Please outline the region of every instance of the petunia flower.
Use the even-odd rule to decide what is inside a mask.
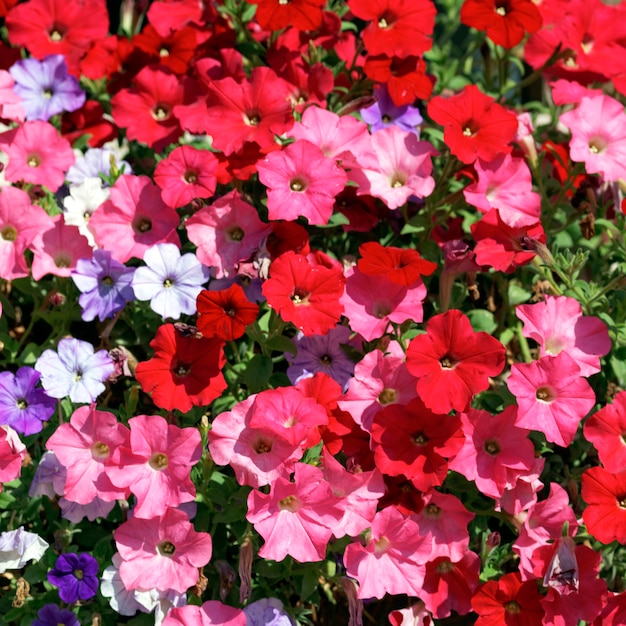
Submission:
[[[47,396],[43,389],[36,387],[40,377],[40,373],[27,366],[18,369],[15,375],[8,371],[0,373],[0,424],[5,424],[10,426],[17,432],[24,435],[30,435],[41,431],[43,427],[42,422],[48,421],[56,409],[56,402],[51,398]]]
[[[192,605],[172,609],[162,623],[162,626],[236,626],[251,626],[249,621],[243,610],[226,605],[214,600],[209,600],[200,606]],[[271,626],[275,622],[263,622],[264,626]],[[280,626],[277,621],[276,626]],[[291,622],[286,623],[291,626]]]
[[[99,178],[91,177],[84,179],[81,183],[71,186],[69,190],[69,194],[63,198],[63,204],[65,224],[78,227],[80,234],[85,237],[92,248],[96,248],[95,236],[89,226],[89,221],[92,215],[100,205],[109,199],[109,190],[104,188],[104,182]]]
[[[0,492],[2,489],[2,483],[9,482],[20,476],[22,465],[27,453],[26,447],[20,439],[16,431],[9,426],[0,426]]]
[[[42,374],[42,385],[49,396],[55,398],[63,398],[67,396],[74,402],[92,403],[105,389],[104,381],[114,372],[114,366],[112,360],[106,351],[102,350],[94,353],[92,344],[73,338],[65,338],[60,341],[56,352],[49,350],[44,351],[35,363],[35,369]]]
[[[117,172],[128,175],[133,173],[130,164],[121,158],[119,152],[108,148],[90,148],[83,154],[77,156],[75,163],[69,168],[65,179],[70,183],[71,187],[84,183],[87,179],[94,178],[98,178],[102,184],[106,184],[103,179],[107,179],[111,176],[113,168]]]
[[[42,557],[50,545],[35,533],[26,531],[23,526],[21,526],[14,530],[2,532],[0,535],[0,574],[8,570],[23,568],[29,561],[38,560]]]
[[[97,574],[99,567],[95,558],[86,553],[68,553],[59,555],[54,567],[48,573],[48,581],[59,588],[59,596],[64,602],[71,603],[81,600],[87,600],[96,595],[99,583]]]
[[[589,533],[596,539],[607,545],[615,540],[622,544],[626,542],[626,510],[623,503],[626,498],[626,474],[623,470],[618,473],[614,474],[600,467],[593,467],[583,472],[581,497],[587,505],[583,512],[583,520]]]
[[[284,610],[283,603],[277,598],[272,597],[270,598],[263,598],[245,606],[243,610],[245,614],[247,622],[247,626],[293,626],[294,622],[290,615]]]
[[[423,119],[418,109],[409,105],[398,106],[394,104],[385,85],[374,90],[374,95],[377,101],[372,105],[359,111],[362,118],[370,127],[370,131],[373,133],[390,126],[396,126],[401,129],[419,135],[419,127],[422,123]]]
[[[79,620],[73,612],[67,609],[62,609],[54,604],[45,604],[37,613],[38,618],[33,620],[32,626],[81,626]]]
[[[614,396],[612,404],[608,404],[592,415],[585,421],[583,433],[586,439],[592,443],[598,452],[599,459],[607,471],[614,473],[620,473],[626,466],[626,448],[624,437],[626,430],[626,391],[620,391]]]

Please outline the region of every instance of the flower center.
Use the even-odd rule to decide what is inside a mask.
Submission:
[[[392,120],[391,116],[385,114],[383,115],[382,116],[381,121],[385,124],[389,124]]]
[[[152,111],[152,117],[158,121],[164,121],[170,117],[170,109],[167,105],[161,104],[157,104],[155,108]]]
[[[17,238],[17,233],[16,229],[12,226],[7,226],[0,231],[0,235],[4,241],[15,241]]]
[[[411,439],[414,444],[418,446],[422,446],[426,444],[428,441],[428,439],[423,432],[418,432],[418,433],[413,434]]]
[[[265,439],[259,439],[253,448],[257,454],[263,454],[271,452],[272,448],[272,441]]]
[[[244,236],[244,231],[238,226],[236,226],[227,231],[227,236],[230,241],[237,241],[237,242],[242,240]]]
[[[163,286],[166,288],[171,288],[174,284],[173,280],[168,277],[163,282]]]
[[[78,369],[80,370],[76,370],[74,374],[74,381],[77,382],[81,381],[83,376],[83,374],[82,370]]]
[[[589,148],[590,152],[594,154],[598,154],[602,153],[606,150],[607,144],[605,140],[600,137],[593,137],[589,142]]]
[[[496,456],[501,450],[500,446],[498,442],[494,440],[487,440],[484,445],[484,449],[488,454]]]
[[[170,54],[169,50],[167,48],[163,47],[159,49],[159,56],[162,57],[168,57]]]
[[[148,463],[151,468],[157,471],[161,471],[168,467],[168,458],[164,453],[160,453],[153,454]]]
[[[191,365],[184,363],[178,363],[174,369],[173,370],[174,373],[178,376],[182,377],[186,376],[189,372],[191,368]]]
[[[300,508],[298,498],[294,495],[290,495],[283,499],[278,501],[279,509],[282,510],[287,510],[291,512],[296,512]]]
[[[292,191],[299,192],[303,192],[306,188],[306,183],[300,179],[297,178],[290,181],[290,188]]]
[[[133,222],[133,230],[137,233],[144,233],[149,232],[152,228],[152,223],[150,219],[146,217],[140,217]]]
[[[184,180],[189,184],[193,184],[197,183],[198,177],[197,172],[193,171],[186,171],[184,175]]]
[[[519,614],[521,611],[521,607],[516,601],[512,600],[510,601],[509,601],[504,604],[504,608],[507,613],[515,614]]]
[[[386,552],[391,546],[389,539],[384,536],[378,539],[375,543],[375,552],[378,554]]]
[[[332,360],[331,358],[327,353],[320,358],[321,363],[326,366],[330,366],[332,362]]]
[[[394,188],[400,188],[404,186],[406,181],[406,179],[397,173],[392,179],[390,183],[391,187]]]
[[[385,388],[378,397],[379,404],[385,405],[395,403],[397,400],[398,394],[396,390],[391,388]]]
[[[105,443],[101,442],[96,442],[91,449],[93,459],[98,460],[107,459],[110,454],[110,449]]]
[[[289,2],[289,0],[278,0],[278,4],[284,6],[288,4]]]
[[[57,27],[53,27],[52,31],[49,33],[49,37],[51,41],[55,42],[59,42],[63,40],[63,35],[59,28]]]
[[[536,392],[536,399],[546,402],[551,402],[554,398],[554,394],[552,390],[548,387],[539,387]]]
[[[60,254],[54,258],[55,265],[59,268],[67,268],[71,267],[72,259],[68,255],[64,254]]]
[[[42,94],[44,98],[49,99],[51,99],[53,95],[53,91],[51,88],[47,88],[45,89],[44,89]]]
[[[451,571],[455,568],[454,564],[449,561],[445,560],[440,563],[437,567],[437,572],[441,574],[445,574]]]
[[[157,545],[157,550],[160,555],[170,557],[174,555],[176,549],[173,543],[166,540]]]
[[[257,111],[251,111],[244,114],[244,121],[247,125],[255,127],[260,123],[261,119]]]
[[[102,284],[108,286],[112,285],[114,282],[113,278],[111,276],[107,275],[102,278],[101,281]]]
[[[26,162],[29,167],[34,168],[39,166],[41,162],[41,158],[36,155],[29,155]]]
[[[18,409],[23,410],[27,408],[28,406],[28,402],[23,398],[22,398],[18,400],[16,404],[18,408]]]
[[[452,369],[455,367],[456,363],[450,356],[445,356],[441,359],[440,360],[440,364],[443,369]]]
[[[506,10],[504,6],[500,6],[496,8],[495,11],[499,16],[505,16],[506,14]]]
[[[439,517],[441,512],[441,508],[437,505],[433,503],[429,503],[431,504],[428,504],[424,511],[424,512],[427,516],[437,518]]]
[[[310,294],[298,288],[296,289],[291,297],[292,302],[293,302],[295,306],[308,304],[308,299]]]
[[[83,580],[84,575],[83,571],[79,569],[75,569],[73,572],[74,575],[76,579],[81,580]]]

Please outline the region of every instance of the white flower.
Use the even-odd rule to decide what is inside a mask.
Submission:
[[[10,569],[21,569],[28,562],[32,560],[39,560],[50,545],[35,533],[25,531],[23,527],[19,527],[17,530],[4,532],[0,534],[0,574]]]
[[[89,243],[92,247],[96,247],[96,243],[92,232],[88,227],[89,218],[100,205],[109,198],[109,190],[103,187],[103,181],[99,178],[90,177],[85,179],[81,184],[70,187],[70,195],[63,199],[65,222],[66,225],[70,225],[77,226],[80,233],[87,238]]]

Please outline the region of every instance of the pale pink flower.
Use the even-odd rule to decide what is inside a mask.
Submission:
[[[423,602],[422,601],[418,601],[409,608],[393,610],[388,617],[390,623],[394,626],[431,626],[432,622],[432,615],[427,611]]]
[[[128,488],[137,498],[137,504],[134,510],[135,517],[153,517],[164,513],[168,507],[174,507],[180,504],[193,501],[196,494],[195,487],[190,478],[191,467],[201,459],[201,445],[200,434],[196,428],[180,428],[167,422],[163,417],[156,415],[151,416],[141,415],[129,419],[130,433],[130,445],[117,448],[113,454],[113,463],[106,468],[107,474],[113,484],[121,488]]]
[[[351,543],[346,547],[343,560],[348,574],[359,582],[358,598],[382,598],[386,593],[395,594],[419,595],[425,570],[423,565],[429,560],[431,552],[430,537],[419,535],[419,528],[414,518],[405,516],[393,505],[378,512],[373,520],[364,545],[360,542]]]
[[[438,154],[429,142],[419,140],[414,132],[404,131],[393,125],[375,133],[371,138],[373,154],[363,154],[359,156],[359,167],[350,171],[350,179],[359,185],[358,195],[368,194],[383,200],[390,209],[396,209],[405,204],[410,196],[426,197],[433,191],[435,184],[434,180],[430,175],[432,171],[431,157]]]
[[[486,411],[472,409],[460,414],[465,441],[464,446],[450,462],[449,468],[463,475],[469,480],[473,480],[480,491],[487,496],[497,499],[503,495],[505,489],[514,487],[519,475],[531,470],[534,464],[534,446],[528,438],[528,431],[515,425],[517,411],[513,404],[497,415],[492,415]]]
[[[408,372],[405,362],[405,355],[399,343],[395,341],[391,341],[384,352],[378,349],[368,353],[362,359],[355,367],[354,376],[350,379],[347,391],[337,402],[341,410],[349,412],[355,422],[368,432],[371,432],[372,421],[376,413],[385,406],[393,404],[400,404],[405,405],[417,397],[416,384],[417,379]]]
[[[570,142],[570,156],[573,162],[583,162],[588,174],[600,174],[609,182],[626,179],[626,118],[623,105],[612,97],[603,94],[589,97],[582,97],[577,108],[560,115],[560,121],[572,131]]]
[[[464,189],[463,193],[467,202],[476,207],[483,213],[488,213],[492,208],[497,208],[504,223],[514,228],[533,225],[539,221],[541,210],[541,200],[539,194],[533,191],[531,173],[523,158],[515,158],[508,154],[503,154],[488,163],[479,158],[474,164],[478,177],[478,181]]]
[[[197,247],[197,256],[201,263],[216,270],[215,274],[218,279],[235,274],[238,264],[251,258],[259,248],[263,240],[270,231],[270,227],[259,219],[257,209],[243,200],[238,192],[234,190],[214,201],[210,206],[202,208],[186,221],[185,225],[189,238]]]
[[[34,254],[32,266],[32,275],[35,280],[39,280],[47,274],[68,277],[76,267],[77,261],[81,259],[91,259],[93,251],[86,237],[80,234],[78,227],[65,224],[63,214],[53,216],[51,226],[37,235],[33,241],[31,248]]]
[[[593,316],[583,316],[581,304],[573,298],[562,296],[546,296],[544,300],[535,304],[520,305],[516,309],[516,315],[524,324],[523,335],[534,340],[539,344],[541,356],[555,356],[562,352],[566,352],[580,368],[580,375],[587,377],[600,371],[600,357],[606,355],[611,350],[611,343],[606,325],[602,320]]]
[[[211,600],[204,603],[200,606],[188,605],[183,607],[171,609],[161,626],[246,626],[247,620],[246,614],[240,609],[225,605],[218,601]]]
[[[90,504],[97,496],[108,503],[119,499],[124,499],[130,494],[128,490],[115,487],[111,482],[105,472],[105,467],[112,464],[111,454],[120,445],[128,445],[129,433],[128,428],[117,421],[115,415],[106,411],[98,411],[94,404],[76,409],[72,415],[69,423],[61,424],[49,439],[45,447],[54,452],[58,460],[66,469],[64,495],[67,500],[84,505]]]
[[[9,156],[9,161],[4,173],[6,179],[12,182],[24,181],[30,183],[43,185],[53,192],[57,191],[64,181],[65,175],[70,166],[74,163],[75,157],[69,141],[60,135],[54,126],[47,122],[41,121],[27,121],[18,128],[0,135],[0,148]]]
[[[198,569],[204,567],[210,560],[212,553],[212,543],[210,535],[204,532],[196,532],[188,517],[183,511],[168,507],[163,514],[146,519],[134,516],[117,528],[113,534],[122,561],[119,567],[119,574],[127,590],[148,590],[155,588],[161,591],[173,590],[179,593],[184,593],[197,582],[199,574]]]
[[[12,90],[15,82],[10,73],[6,70],[0,70],[0,119],[10,120],[18,122],[24,122],[26,114],[21,104],[21,98]]]
[[[554,357],[546,356],[534,362],[514,364],[507,382],[508,389],[515,395],[519,407],[516,425],[544,433],[547,440],[563,447],[569,446],[573,440],[580,422],[594,406],[596,400],[594,391],[586,380],[580,376],[580,371],[577,365],[567,353],[563,352]]]
[[[259,552],[259,557],[280,561],[290,554],[298,562],[313,562],[323,560],[326,554],[326,548],[335,527],[343,517],[341,499],[335,496],[319,468],[298,462],[295,466],[294,483],[280,477],[273,483],[269,495],[254,489],[248,496],[248,511],[246,518],[265,541]]]
[[[94,234],[98,246],[110,251],[114,259],[123,263],[133,257],[142,258],[145,251],[152,246],[159,243],[173,243],[180,247],[180,243],[176,230],[180,220],[176,211],[162,201],[159,188],[147,176],[121,175],[110,190],[110,198],[98,207],[90,218],[89,226]]]
[[[52,225],[52,220],[41,207],[32,205],[28,193],[11,186],[1,187],[0,196],[0,278],[11,280],[27,276],[29,272],[24,256],[25,250],[30,246],[36,235],[49,229]]]
[[[360,333],[367,342],[381,337],[385,333],[391,321],[399,324],[410,319],[419,323],[423,318],[422,302],[426,296],[426,287],[420,278],[408,287],[393,282],[384,276],[373,276],[365,274],[356,268],[352,268],[346,273],[347,279],[344,293],[339,300],[344,308],[344,315],[348,318],[350,327],[354,331]],[[378,131],[377,135],[385,131]]]
[[[344,188],[348,179],[345,171],[338,166],[334,159],[326,157],[318,147],[306,140],[299,140],[280,151],[270,152],[266,157],[257,163],[257,169],[260,181],[267,187],[267,199],[268,219],[273,220],[285,220],[294,221],[299,217],[305,217],[311,225],[323,225],[327,223],[332,213],[336,197]]]

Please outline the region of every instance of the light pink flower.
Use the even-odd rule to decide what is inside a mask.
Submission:
[[[273,220],[287,220],[294,221],[299,217],[305,217],[311,225],[325,225],[332,214],[336,196],[343,190],[348,179],[345,171],[338,166],[334,159],[326,157],[318,147],[306,140],[299,140],[278,151],[271,152],[257,164],[259,179],[267,188],[267,197],[268,219]]]
[[[0,118],[20,122],[24,122],[26,114],[21,104],[21,98],[12,90],[15,82],[10,73],[6,70],[0,70]]]
[[[546,296],[544,301],[534,304],[519,305],[516,309],[516,315],[524,324],[523,335],[534,340],[539,344],[541,356],[555,356],[564,351],[580,366],[580,375],[587,377],[600,371],[600,357],[606,355],[611,350],[611,343],[605,323],[597,317],[583,316],[581,304],[573,298],[562,296]]]
[[[599,173],[609,182],[626,179],[626,118],[623,105],[612,97],[603,94],[590,97],[582,97],[577,108],[560,115],[560,121],[572,131],[570,142],[570,156],[572,161],[585,163],[587,173],[592,174]]]
[[[66,480],[63,494],[67,500],[83,505],[90,504],[97,496],[108,502],[127,498],[129,490],[115,487],[111,482],[105,472],[105,467],[112,464],[111,456],[113,451],[121,445],[128,445],[129,433],[128,428],[119,422],[112,413],[96,410],[93,404],[76,409],[72,415],[69,423],[61,424],[49,439],[45,447],[54,452],[58,460],[66,469]]]
[[[200,606],[188,605],[183,607],[171,609],[161,626],[246,626],[247,620],[246,614],[240,609],[225,605],[218,601],[211,600],[204,603]]]
[[[205,265],[216,269],[216,277],[221,278],[235,274],[237,265],[251,258],[259,248],[262,241],[270,231],[270,227],[259,219],[257,209],[243,200],[239,194],[233,190],[215,201],[209,206],[202,208],[186,221],[185,225],[189,238],[197,247],[197,258]]]
[[[246,518],[265,541],[259,552],[259,557],[280,561],[289,555],[299,562],[313,562],[325,559],[327,545],[333,533],[333,529],[343,517],[343,512],[340,499],[334,495],[320,468],[298,462],[295,466],[294,483],[280,477],[273,483],[269,494],[254,490],[248,495],[248,511]]]
[[[11,280],[27,276],[29,272],[24,256],[24,252],[31,244],[36,235],[49,229],[52,225],[52,220],[41,207],[32,205],[28,193],[11,186],[1,187],[0,196],[0,277],[6,280]]]
[[[0,148],[9,156],[9,162],[4,173],[7,180],[14,182],[22,181],[43,185],[53,192],[57,191],[64,181],[65,175],[70,166],[74,163],[75,157],[69,141],[60,135],[54,126],[47,122],[41,121],[27,121],[18,128],[0,135]]]
[[[378,512],[374,518],[364,546],[361,542],[351,543],[346,547],[343,560],[348,574],[359,582],[358,598],[382,598],[386,593],[395,594],[419,595],[425,570],[423,564],[427,562],[431,553],[429,537],[420,535],[418,525],[413,517],[406,517],[393,505]]]
[[[581,377],[579,368],[567,353],[563,352],[554,357],[546,356],[535,362],[514,364],[507,382],[508,388],[516,397],[519,409],[516,422],[517,426],[543,432],[547,440],[563,447],[569,446],[573,440],[580,422],[592,408],[596,402],[595,393],[587,381]]]
[[[31,246],[34,256],[32,266],[32,275],[35,280],[39,280],[47,274],[68,277],[76,267],[78,259],[91,259],[93,251],[86,237],[80,234],[78,227],[65,224],[64,215],[60,214],[53,217],[51,226],[37,235]]]
[[[125,522],[114,531],[113,535],[122,561],[118,572],[127,590],[148,590],[155,588],[161,591],[172,590],[182,594],[195,584],[199,575],[198,568],[204,567],[210,560],[212,553],[212,542],[209,533],[195,531],[186,514],[178,509],[167,508],[163,514],[149,519],[143,519],[135,516]]]
[[[540,195],[533,191],[531,173],[524,159],[512,157],[508,154],[503,154],[488,162],[478,159],[474,165],[478,178],[477,182],[469,186],[463,191],[466,201],[479,209],[482,213],[488,213],[490,209],[497,208],[504,223],[512,227],[531,226],[540,220],[541,206]]]
[[[106,468],[107,474],[113,484],[121,488],[128,488],[137,498],[137,504],[134,510],[135,517],[153,517],[164,513],[166,509],[195,499],[195,487],[190,478],[191,467],[201,459],[201,447],[200,434],[196,428],[180,428],[167,422],[163,417],[156,415],[151,416],[141,415],[129,419],[130,433],[130,445],[117,448],[113,454],[113,463]]]
[[[358,157],[359,167],[350,171],[350,179],[359,185],[358,195],[368,194],[383,200],[390,209],[396,209],[405,204],[411,195],[426,197],[433,191],[435,184],[434,180],[430,175],[432,171],[431,156],[438,154],[429,142],[419,140],[414,133],[391,126],[374,133],[371,137],[373,154],[363,154]]]
[[[142,258],[145,251],[153,245],[166,242],[175,244],[180,248],[180,243],[176,230],[180,220],[176,211],[162,201],[159,188],[147,176],[121,175],[110,190],[110,198],[97,208],[90,218],[89,227],[93,232],[98,246],[110,251],[114,259],[124,263],[133,257]]]

